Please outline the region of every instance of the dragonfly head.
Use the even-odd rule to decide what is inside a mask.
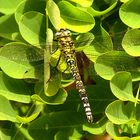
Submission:
[[[57,39],[65,37],[67,37],[71,36],[71,32],[69,30],[61,28],[58,32],[57,31],[55,35],[56,39]]]

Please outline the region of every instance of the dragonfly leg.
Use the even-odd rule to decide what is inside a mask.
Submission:
[[[57,62],[55,66],[56,68],[58,66],[61,58],[61,53],[60,55]]]

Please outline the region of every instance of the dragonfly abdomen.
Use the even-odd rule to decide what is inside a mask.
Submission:
[[[93,122],[93,118],[89,102],[86,92],[84,85],[81,79],[81,76],[80,76],[78,68],[75,54],[75,50],[71,36],[71,34],[69,30],[61,29],[60,30],[60,31],[56,33],[56,35],[58,42],[59,43],[61,52],[66,62],[72,73],[74,79],[76,83],[76,88],[79,92],[81,100],[82,101],[86,116],[89,123],[92,123]]]

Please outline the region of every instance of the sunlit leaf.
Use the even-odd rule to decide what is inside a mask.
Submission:
[[[109,121],[106,127],[107,133],[115,140],[139,140],[140,138],[140,136],[133,137],[131,138],[127,136],[121,136],[121,130],[122,132],[121,127],[120,125],[116,125],[110,122]]]
[[[138,81],[140,78],[140,74],[139,67],[140,69],[140,64],[137,60],[137,59],[131,56],[130,56],[123,51],[111,51],[107,53],[105,53],[103,54],[98,57],[95,64],[95,70],[97,73],[98,74],[103,78],[109,80],[113,77],[116,72],[121,71],[126,71],[130,72],[132,76],[132,80],[134,81]]]
[[[5,16],[1,16],[0,19],[0,36],[6,39],[8,39],[14,41],[24,41],[19,33],[18,26],[14,18],[14,15],[3,15]]]
[[[106,128],[107,118],[105,118],[101,120],[96,123],[93,124],[88,126],[87,125],[83,125],[83,130],[90,132],[91,134],[100,135],[98,134],[103,134],[104,133]]]
[[[108,105],[108,106],[105,111],[106,114],[109,120],[115,124],[123,124],[132,122],[132,123],[136,121],[135,117],[136,116],[132,115],[134,110],[134,103],[130,103],[132,102],[126,104],[123,102],[119,100],[117,100],[115,101]]]
[[[14,43],[9,43],[4,46],[5,47],[0,48],[0,59],[1,57],[0,65],[2,70],[8,75],[14,78],[21,79],[25,77],[24,76],[24,74],[32,69],[35,69],[34,65],[35,66],[40,65],[36,62],[40,62],[38,61],[43,60],[43,51],[41,49],[33,48],[35,47],[30,47],[27,45],[22,43],[16,42],[12,42]],[[37,77],[35,75],[36,75],[35,70],[34,72],[32,75],[28,75],[28,76],[29,77],[25,76],[27,78]],[[34,74],[34,76],[33,75]]]
[[[138,99],[134,98],[132,88],[132,78],[130,73],[128,72],[119,72],[115,74],[112,78],[110,82],[110,86],[113,93],[116,97],[123,101],[128,101],[137,102],[137,100]]]
[[[58,3],[59,8],[60,10],[60,14],[62,18],[61,21],[61,27],[64,28],[64,27],[77,32],[82,33],[87,32],[93,28],[95,24],[94,18],[87,12],[83,11],[69,3],[70,2],[64,1],[62,1]]]
[[[18,122],[16,119],[16,113],[14,109],[12,107],[10,103],[5,97],[0,95],[0,120],[6,120],[14,122]]]
[[[124,3],[130,0],[119,0]]]
[[[29,11],[37,11],[43,13],[45,12],[44,8],[45,10],[45,1],[41,0],[22,0],[22,1],[18,6],[15,12],[15,18],[17,23],[19,23],[20,19],[24,13],[28,12]]]
[[[94,39],[95,37],[93,34],[88,32],[89,33],[85,33],[78,35],[80,36],[77,36],[75,43],[74,41],[75,49],[76,52],[85,50],[85,47],[86,49],[89,45],[90,47],[90,45]]]
[[[79,4],[84,7],[88,7],[92,5],[93,1],[94,0],[68,0],[74,2],[78,4]]]
[[[28,123],[32,121],[36,118],[37,118],[40,113],[41,112],[43,108],[43,104],[41,103],[36,103],[35,109],[34,109],[33,113],[29,116],[22,117],[20,116],[16,116],[17,120],[22,123]]]
[[[94,9],[91,7],[87,8],[87,10],[91,15],[95,16],[99,16],[104,15],[109,12],[113,9],[114,9],[117,4],[117,0],[116,0],[112,3],[114,4],[109,5],[111,6],[106,9],[102,11],[98,11]]]
[[[133,30],[129,30],[125,35],[122,41],[122,45],[124,49],[129,55],[136,56],[140,56],[140,39],[139,41],[140,35],[140,30],[136,29],[131,29]]]
[[[24,0],[9,0],[11,1],[7,0],[0,0],[0,12],[6,14],[10,14],[15,12],[16,8],[18,5],[18,4],[22,2]]]
[[[29,89],[27,84],[23,81],[21,80],[13,79],[4,74],[5,73],[0,72],[0,95],[4,96],[5,97],[10,100],[16,101],[24,103],[28,103],[31,102],[30,93],[30,89]]]
[[[33,45],[37,45],[37,47],[42,47],[40,46],[43,46],[41,45],[47,43],[45,42],[46,36],[46,32],[45,28],[46,26],[45,21],[46,19],[44,15],[38,12],[33,11],[27,12],[23,14],[22,18],[20,18],[19,25],[19,29],[22,36],[27,42]]]
[[[60,29],[60,20],[61,16],[60,18],[60,12],[58,7],[54,2],[53,0],[48,0],[47,2],[46,9],[46,13],[48,16],[51,22],[56,29]]]
[[[140,5],[140,1],[138,0],[129,0],[129,1],[125,3],[120,7],[119,12],[120,17],[123,22],[127,25],[133,28],[140,28],[140,8],[139,10]]]
[[[94,32],[95,38],[91,44],[83,50],[86,55],[91,61],[96,62],[94,61],[98,58],[97,57],[106,52],[113,50],[113,46],[111,38],[109,35],[101,25],[97,25],[99,26],[94,26],[97,28],[94,28]]]
[[[50,74],[54,75],[50,77],[52,78],[48,79],[50,80],[45,83],[47,84],[43,86],[45,86],[45,94],[48,96],[55,96],[53,95],[57,94],[58,91],[61,86],[61,74],[57,71],[55,71]]]
[[[44,90],[44,86],[43,88],[44,84],[42,83],[38,83],[37,85],[36,83],[35,92],[37,94],[32,95],[32,99],[36,101],[42,102],[42,103],[55,105],[62,104],[64,103],[67,97],[67,92],[62,88],[59,89],[57,93],[56,92],[54,96],[46,96]]]

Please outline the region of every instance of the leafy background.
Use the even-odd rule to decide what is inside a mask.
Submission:
[[[136,140],[140,139],[139,87],[140,73],[140,19],[140,0],[61,0],[0,0],[0,90],[0,139],[3,140],[34,140],[68,140],[75,140],[84,139],[88,140],[106,138],[109,136],[115,140]],[[54,33],[61,28],[66,28],[72,31],[72,37],[74,38],[78,61],[83,63],[80,70],[89,97],[94,118],[94,124],[87,123],[80,101],[78,93],[75,89],[75,85],[73,82],[72,77],[69,71],[65,71],[66,67],[61,58],[57,67],[60,52],[58,49],[56,52],[57,44],[53,39]]]

